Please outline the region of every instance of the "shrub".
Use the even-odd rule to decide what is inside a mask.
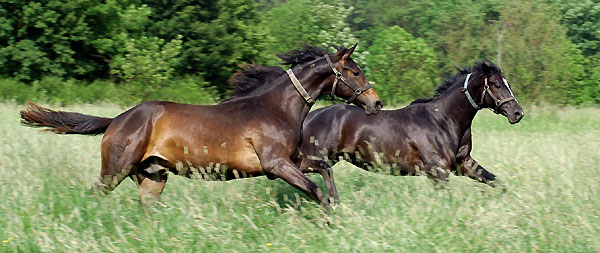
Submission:
[[[369,80],[374,81],[376,90],[383,100],[387,103],[397,104],[403,102],[407,102],[416,98],[424,97],[433,95],[436,87],[439,83],[439,76],[438,63],[435,55],[432,49],[420,38],[415,38],[397,25],[383,30],[377,34],[372,46],[368,48],[370,53],[366,60],[370,70],[368,73]]]

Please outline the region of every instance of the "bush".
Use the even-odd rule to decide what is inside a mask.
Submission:
[[[370,70],[368,74],[370,80],[375,82],[375,88],[382,99],[386,103],[396,104],[410,101],[414,99],[433,95],[439,82],[439,76],[438,63],[435,55],[432,49],[421,38],[415,38],[397,25],[383,30],[377,34],[372,46],[368,48],[370,53],[366,60]]]
[[[128,85],[128,89],[129,99],[120,99],[127,104],[136,104],[146,100],[157,100],[170,101],[182,103],[199,104],[212,104],[216,102],[220,96],[215,86],[209,86],[209,83],[205,81],[200,76],[187,76],[187,77],[170,81],[148,94],[148,96],[144,97],[139,96],[145,88],[144,84]]]
[[[127,83],[129,85],[117,85],[108,81],[95,81],[90,83],[73,79],[65,80],[55,77],[47,77],[35,82],[28,84],[11,79],[4,79],[0,80],[0,100],[12,100],[18,103],[24,103],[28,100],[53,104],[66,105],[81,103],[98,103],[107,102],[114,103],[126,106],[134,105],[146,100],[161,100],[185,103],[202,104],[211,104],[216,102],[219,97],[216,88],[210,86],[200,76],[188,76],[186,77],[169,81],[159,88],[154,89],[152,92],[148,92],[145,84],[138,82]]]

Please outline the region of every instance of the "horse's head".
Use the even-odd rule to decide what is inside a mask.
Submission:
[[[326,58],[335,75],[335,79],[331,90],[332,92],[332,99],[334,94],[342,98],[347,99],[346,103],[353,103],[365,109],[367,115],[375,114],[379,112],[383,105],[380,98],[366,78],[362,70],[350,57],[357,45],[352,46],[354,47],[348,49],[341,46],[337,52],[330,58],[326,54]]]
[[[495,113],[500,114],[505,116],[511,124],[518,123],[523,118],[524,113],[515,96],[514,95],[508,82],[503,76],[499,68],[490,62],[486,63],[485,62],[480,64],[480,74],[478,78],[473,78],[474,83],[478,83],[473,89],[475,97],[479,98],[480,103],[476,104],[472,103],[474,107],[488,108],[492,109]],[[473,83],[468,84],[472,85]]]

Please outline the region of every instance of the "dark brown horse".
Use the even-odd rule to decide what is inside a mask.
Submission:
[[[292,67],[287,73],[279,67],[254,67],[233,77],[233,83],[237,85],[237,95],[217,105],[193,105],[154,101],[142,103],[113,118],[104,118],[69,112],[54,111],[31,103],[27,109],[21,112],[22,121],[25,125],[37,127],[48,127],[56,133],[94,135],[104,133],[101,149],[102,167],[99,179],[92,188],[93,192],[107,193],[114,189],[124,178],[129,177],[138,183],[142,202],[158,200],[168,178],[167,171],[189,177],[201,177],[207,179],[229,179],[266,175],[270,178],[280,178],[297,188],[322,205],[330,207],[330,200],[324,196],[320,188],[300,171],[314,169],[321,171],[329,194],[338,202],[337,193],[329,168],[322,168],[318,161],[300,160],[293,162],[301,136],[302,123],[316,98],[332,89],[333,84],[339,81],[346,85],[338,85],[335,94],[344,98],[354,98],[354,103],[364,108],[367,114],[376,114],[382,105],[378,95],[371,87],[361,70],[350,57],[356,46],[348,49],[342,47],[333,56],[319,48],[307,46],[302,50],[294,50],[279,57]],[[273,80],[268,83],[244,82],[248,75],[255,79]],[[253,76],[258,74],[266,77]]]
[[[494,185],[495,176],[483,168],[470,156],[471,146],[471,123],[477,112],[483,108],[491,108],[498,114],[504,115],[512,125],[519,122],[524,114],[513,94],[508,83],[498,68],[490,62],[477,64],[473,67],[461,70],[452,78],[448,80],[437,89],[437,95],[433,98],[417,100],[405,108],[380,112],[376,115],[365,117],[356,106],[338,105],[322,108],[309,113],[303,125],[303,139],[300,150],[301,156],[313,159],[331,159],[336,161],[341,155],[354,164],[367,170],[383,168],[386,172],[398,175],[416,175],[422,173],[446,183],[448,171],[467,176],[480,182]]]

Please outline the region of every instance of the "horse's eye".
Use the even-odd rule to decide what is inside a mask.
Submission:
[[[496,84],[493,85],[497,88],[501,88],[501,85],[496,83]]]
[[[360,73],[358,72],[353,72],[354,76],[359,76]]]

